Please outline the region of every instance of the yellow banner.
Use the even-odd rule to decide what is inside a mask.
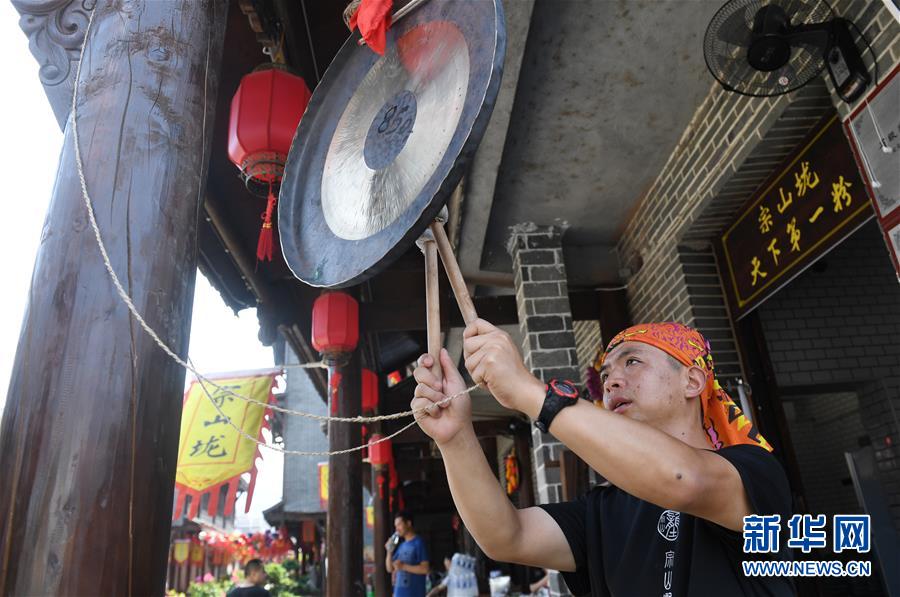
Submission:
[[[329,468],[328,462],[318,463],[319,483],[319,488],[320,506],[323,511],[327,510],[328,498]]]
[[[271,394],[273,375],[269,373],[263,375],[215,379],[221,390],[206,384],[212,402],[196,380],[190,385],[183,407],[176,482],[190,489],[200,492],[250,470],[253,466],[257,445],[239,433],[222,415],[223,414],[250,437],[257,438],[264,420],[265,409],[228,394],[225,389],[263,404],[267,403]],[[213,402],[221,408],[222,414],[214,407]]]

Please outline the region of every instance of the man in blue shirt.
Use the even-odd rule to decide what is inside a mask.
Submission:
[[[392,539],[386,545],[387,553],[385,562],[386,570],[390,573],[395,573],[394,588],[394,597],[425,597],[426,577],[430,570],[427,552],[424,541],[415,532],[411,515],[406,512],[399,512],[394,520],[396,534],[404,540],[392,552]]]

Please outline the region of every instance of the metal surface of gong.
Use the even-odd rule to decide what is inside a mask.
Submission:
[[[486,126],[498,92],[505,47],[505,29],[500,0],[429,0],[394,25],[388,32],[388,46],[383,57],[357,44],[358,34],[350,36],[316,89],[295,136],[287,162],[279,200],[279,235],[286,262],[298,279],[315,286],[340,287],[356,284],[376,273],[409,248],[436,215],[460,179],[464,164],[472,157]]]

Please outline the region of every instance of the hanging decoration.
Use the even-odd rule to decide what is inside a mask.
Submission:
[[[338,412],[338,405],[340,394],[340,388],[342,379],[342,375],[340,371],[332,371],[328,378],[328,396],[329,412],[330,416],[337,416]]]
[[[379,382],[377,374],[369,369],[363,368],[361,372],[362,390],[362,408],[363,414],[373,413],[378,408],[379,396]]]
[[[357,301],[351,296],[342,292],[328,292],[319,296],[313,304],[311,341],[314,348],[327,356],[350,352],[355,349],[359,339],[359,309]]]
[[[370,498],[368,503],[365,508],[365,513],[366,527],[371,529],[374,528],[374,507],[372,498]]]
[[[506,489],[507,495],[512,495],[519,487],[519,468],[515,452],[515,447],[507,455],[504,460],[505,468],[505,473]]]
[[[249,191],[255,195],[267,197],[267,201],[257,248],[257,259],[271,261],[275,244],[273,222],[278,192],[284,171],[284,167],[294,134],[311,97],[311,92],[302,78],[290,73],[283,64],[264,64],[243,77],[231,103],[228,149],[229,158],[239,169]]]
[[[361,425],[361,436],[362,444],[360,445],[365,445],[366,447],[360,451],[363,462],[367,462],[369,457],[368,442],[368,429],[366,425]]]
[[[185,395],[183,409],[176,479],[176,502],[173,519],[182,515],[187,497],[191,497],[190,507],[187,516],[194,519],[198,514],[203,493],[209,495],[207,510],[211,517],[217,514],[222,487],[228,488],[224,512],[225,517],[232,515],[240,476],[249,471],[250,479],[246,502],[246,512],[250,509],[257,476],[256,459],[260,457],[259,446],[239,433],[225,418],[229,419],[245,433],[262,441],[262,429],[268,427],[271,412],[229,395],[228,390],[267,405],[273,401],[272,388],[275,376],[281,372],[273,370],[267,373],[244,377],[220,376],[215,379],[220,388],[210,389],[211,401],[197,381],[193,382]]]
[[[315,544],[315,521],[309,520],[303,520],[302,523],[302,542],[308,545]]]
[[[358,27],[363,41],[375,52],[380,55],[384,55],[386,48],[386,35],[391,23],[391,10],[394,0],[364,0],[358,1],[354,0],[348,6],[344,14],[344,20],[351,32]]]
[[[176,539],[173,543],[173,560],[178,564],[183,564],[188,560],[191,544],[189,539]]]
[[[213,565],[220,565],[235,562],[243,564],[251,559],[258,558],[268,561],[279,561],[291,555],[294,548],[294,544],[288,532],[286,527],[282,526],[279,530],[269,529],[263,532],[247,533],[234,532],[227,534],[215,532],[202,531],[193,539],[193,547],[199,547],[201,553],[210,554],[210,560]]]
[[[369,441],[369,460],[372,466],[381,467],[388,465],[391,469],[392,479],[396,472],[393,464],[392,447],[391,440],[383,440],[383,436],[379,434],[373,434]]]
[[[203,545],[198,539],[194,539],[191,541],[190,554],[190,560],[192,565],[201,566],[204,562],[206,553]]]
[[[328,507],[328,493],[329,471],[329,466],[328,462],[319,462],[318,467],[319,491],[320,507],[322,511],[327,511]]]

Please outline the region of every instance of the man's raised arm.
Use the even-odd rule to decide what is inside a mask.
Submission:
[[[464,381],[446,351],[442,349],[440,362],[446,378],[440,382],[429,369],[433,363],[430,356],[423,354],[414,375],[418,383],[411,406],[415,409],[430,407],[429,415],[419,415],[419,424],[425,433],[434,439],[441,452],[454,502],[466,526],[482,549],[492,559],[566,571],[575,571],[575,561],[568,543],[557,523],[540,508],[516,509],[506,496],[485,457],[474,431],[471,419],[471,403],[468,395],[459,396],[448,404],[440,406],[433,404],[466,389]]]

